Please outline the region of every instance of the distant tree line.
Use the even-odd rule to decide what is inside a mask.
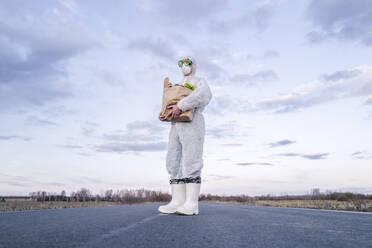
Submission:
[[[372,200],[372,194],[364,194],[348,192],[335,192],[327,190],[325,193],[321,193],[319,189],[317,188],[313,188],[315,189],[311,189],[309,194],[297,195],[289,195],[285,194],[278,196],[269,195],[259,196],[254,197],[255,200],[272,200],[276,201],[281,200],[331,200],[342,201],[365,200]]]
[[[49,193],[45,191],[39,191],[30,193],[31,199],[35,201],[57,201],[78,202],[101,201],[116,202],[131,203],[152,202],[156,202],[171,201],[171,195],[167,193],[143,189],[131,189],[117,190],[115,191],[111,189],[107,190],[103,193],[99,194],[93,194],[88,188],[82,188],[79,190],[71,192],[70,196],[67,196],[64,189],[60,194],[54,193]]]
[[[54,193],[49,193],[45,191],[39,191],[30,193],[31,199],[35,201],[64,201],[73,202],[104,201],[115,202],[130,203],[153,202],[166,202],[171,200],[171,195],[163,192],[143,189],[131,189],[117,190],[115,191],[111,189],[107,190],[100,194],[93,194],[88,188],[82,188],[79,190],[71,192],[70,196],[67,196],[64,189],[60,194]],[[212,194],[200,194],[199,199],[201,201],[222,201],[226,202],[233,201],[245,203],[250,203],[256,201],[271,200],[269,201],[292,200],[325,200],[348,201],[353,201],[372,200],[372,194],[364,194],[348,192],[337,192],[327,191],[322,194],[318,188],[310,189],[310,193],[301,195],[291,195],[283,194],[279,196],[275,195],[248,196],[244,194],[232,196],[224,196]]]
[[[314,188],[310,190],[310,193],[301,195],[293,195],[283,194],[279,196],[277,195],[270,195],[270,194],[258,196],[249,196],[244,194],[236,196],[223,196],[208,194],[207,195],[201,194],[200,196],[200,200],[223,201],[251,202],[256,201],[261,201],[268,200],[272,201],[289,200],[329,200],[344,201],[367,200],[372,200],[372,194],[364,194],[348,192],[335,192],[327,190],[325,193],[321,193],[319,188]]]

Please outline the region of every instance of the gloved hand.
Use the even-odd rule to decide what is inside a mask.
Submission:
[[[166,116],[163,115],[161,111],[159,114],[159,120],[161,121],[165,121],[166,120]]]
[[[183,112],[178,108],[177,104],[173,104],[175,105],[171,105],[166,108],[171,109],[172,109],[172,112],[171,119],[177,119],[180,115]]]

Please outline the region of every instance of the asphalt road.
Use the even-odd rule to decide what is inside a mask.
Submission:
[[[122,248],[131,247],[159,247],[163,248],[172,247],[265,247],[299,247],[303,248],[310,247],[348,247],[372,247],[372,214],[348,212],[251,206],[224,205],[207,203],[200,203],[199,208],[200,214],[196,216],[168,215],[156,212],[159,204],[85,208],[25,211],[0,213],[0,248],[11,248],[15,247],[30,248],[77,247],[75,248],[92,247]]]

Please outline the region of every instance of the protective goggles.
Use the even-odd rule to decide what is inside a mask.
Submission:
[[[193,65],[192,64],[192,60],[188,58],[184,58],[186,59],[182,59],[178,61],[178,66],[181,67],[182,67],[182,66],[184,63],[189,66]]]

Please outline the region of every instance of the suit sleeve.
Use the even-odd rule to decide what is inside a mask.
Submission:
[[[194,89],[190,95],[180,100],[177,105],[182,111],[186,111],[198,107],[203,107],[207,105],[210,101],[212,97],[212,94],[210,89],[205,79],[200,79],[199,85],[195,90]]]

